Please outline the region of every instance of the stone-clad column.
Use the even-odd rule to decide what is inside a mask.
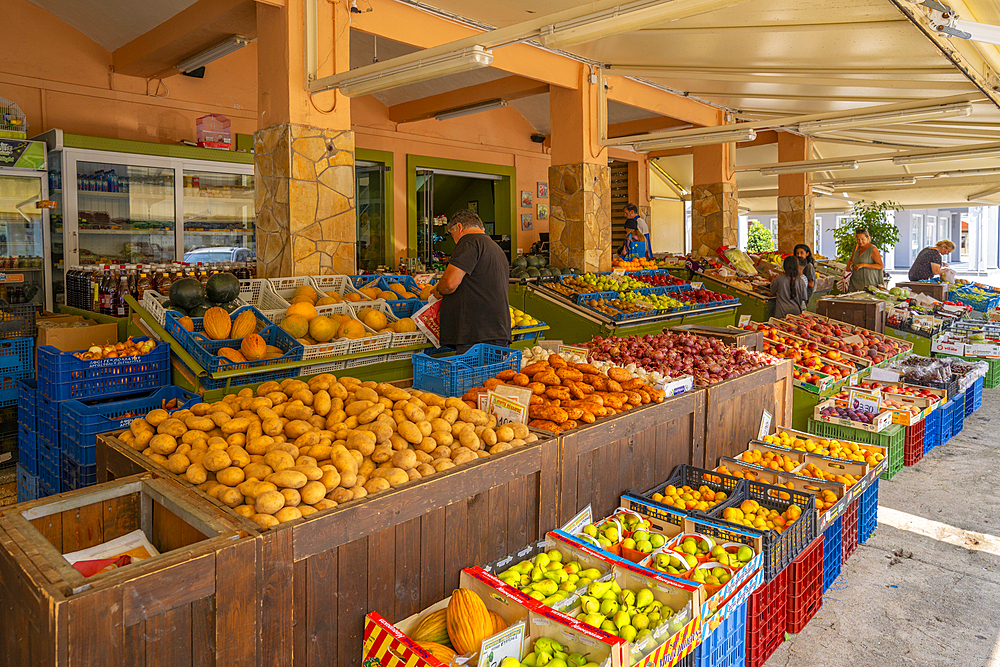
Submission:
[[[691,197],[692,235],[692,254],[697,257],[716,257],[718,248],[725,245],[738,246],[738,195],[732,163],[731,144],[720,144],[693,148],[693,171],[694,179]]]
[[[567,165],[556,165],[549,168],[550,217],[549,221],[550,243],[550,261],[556,266],[562,268],[573,267],[585,272],[605,272],[611,269],[610,191],[609,186],[610,171],[609,166],[585,162]]]
[[[778,177],[778,196],[777,200],[778,222],[778,232],[777,251],[792,254],[795,245],[804,243],[815,251],[815,227],[814,204],[810,182],[810,173],[782,175]],[[811,141],[806,137],[788,132],[778,132],[778,162],[795,162],[808,160],[811,156]]]

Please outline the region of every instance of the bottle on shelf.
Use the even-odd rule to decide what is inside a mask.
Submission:
[[[89,274],[89,307],[86,309],[96,313],[101,311],[101,293],[102,275],[98,267],[94,267]]]
[[[139,265],[135,291],[135,297],[138,302],[141,302],[146,291],[156,291],[154,283],[151,277],[150,267]]]
[[[129,273],[125,265],[119,265],[117,285],[112,295],[112,316],[122,318],[127,316],[129,307],[125,297],[130,295],[129,284]]]
[[[158,267],[157,282],[157,290],[162,296],[169,297],[169,290],[173,280],[169,265],[161,265]]]
[[[100,286],[99,290],[100,304],[99,310],[100,314],[112,316],[112,295],[115,289],[114,274],[110,265],[104,265],[104,269],[101,278]]]

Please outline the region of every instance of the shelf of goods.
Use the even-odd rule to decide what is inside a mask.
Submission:
[[[739,299],[740,303],[736,316],[750,315],[753,321],[765,321],[774,315],[775,297],[769,295],[762,292],[746,290],[714,276],[699,272],[693,276],[692,281],[702,281],[707,289],[729,295]]]
[[[595,337],[641,335],[658,332],[669,326],[684,324],[698,324],[708,326],[730,326],[736,323],[736,311],[738,304],[734,302],[719,302],[723,305],[698,304],[694,307],[683,306],[669,312],[659,311],[648,315],[634,314],[610,316],[577,301],[582,300],[583,295],[561,293],[553,289],[547,280],[534,283],[515,283],[510,285],[509,296],[511,304],[548,324],[551,328],[550,337],[557,338],[568,344],[584,342]],[[608,293],[601,293],[606,298],[616,298]],[[637,289],[651,289],[651,285]]]

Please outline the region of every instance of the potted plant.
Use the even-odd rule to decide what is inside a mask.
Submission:
[[[864,228],[869,231],[872,243],[884,254],[895,246],[899,240],[899,231],[895,224],[888,220],[888,211],[898,211],[903,209],[898,203],[889,201],[883,202],[867,202],[863,200],[854,204],[852,211],[852,217],[844,221],[840,227],[827,231],[833,231],[837,252],[837,259],[842,262],[846,262],[851,256],[856,246],[855,229]]]

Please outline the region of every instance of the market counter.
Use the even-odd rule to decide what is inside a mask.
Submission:
[[[766,322],[774,315],[776,298],[772,296],[767,296],[739,288],[700,272],[693,277],[695,281],[701,280],[707,289],[740,299],[740,305],[737,311],[737,316],[749,315],[752,321],[761,322]]]
[[[885,324],[884,331],[885,334],[907,341],[913,344],[912,352],[917,355],[927,357],[931,356],[931,351],[933,338],[906,331],[896,329]]]

